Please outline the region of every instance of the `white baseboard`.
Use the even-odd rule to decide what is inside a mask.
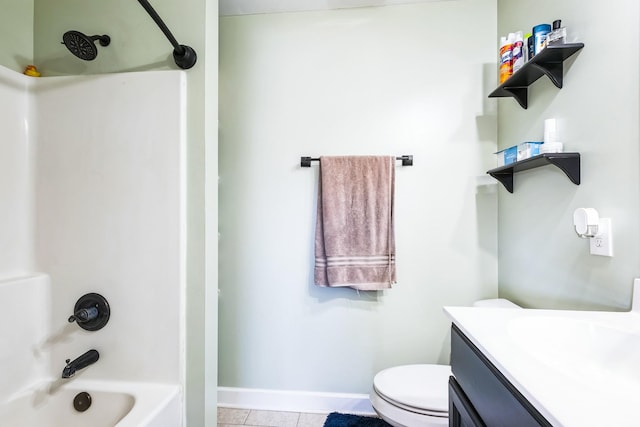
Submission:
[[[364,394],[333,393],[319,392],[289,391],[240,388],[218,387],[218,406],[223,407],[249,409],[314,413],[323,413],[338,412],[362,415],[375,415],[368,396]]]

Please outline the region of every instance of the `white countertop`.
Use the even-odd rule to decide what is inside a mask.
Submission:
[[[499,308],[445,307],[444,310],[456,325],[553,426],[572,427],[640,426],[640,314],[636,312],[601,312]]]

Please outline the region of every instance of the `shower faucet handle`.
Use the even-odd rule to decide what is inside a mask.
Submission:
[[[102,295],[95,293],[89,293],[82,296],[76,303],[74,309],[74,314],[68,318],[68,322],[71,323],[75,322],[83,329],[90,331],[95,331],[104,327],[107,323],[110,317],[110,308],[108,302]]]
[[[79,323],[83,323],[88,322],[97,318],[99,313],[97,306],[89,307],[80,309],[67,319],[69,323],[76,321]]]

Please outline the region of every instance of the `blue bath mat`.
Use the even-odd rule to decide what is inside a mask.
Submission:
[[[324,427],[390,427],[390,425],[383,420],[378,418],[339,413],[335,412],[329,414],[324,424]]]

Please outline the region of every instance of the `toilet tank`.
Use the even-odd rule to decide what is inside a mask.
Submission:
[[[472,304],[473,307],[500,308],[521,308],[521,307],[510,301],[506,299],[500,298],[495,299],[489,299],[481,300],[477,301]]]

